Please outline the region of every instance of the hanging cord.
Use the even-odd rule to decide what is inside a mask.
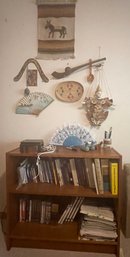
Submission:
[[[52,145],[48,145],[43,147],[43,152],[38,153],[37,156],[36,165],[38,166],[40,159],[41,155],[45,155],[46,154],[55,152],[56,148],[56,146]]]
[[[108,81],[107,80],[106,73],[105,75],[105,71],[102,67],[102,85],[104,85],[106,92],[107,96],[111,98],[112,100],[112,96],[111,92]]]
[[[109,86],[108,82],[106,78],[106,75],[104,69],[103,63],[102,62],[101,68],[99,70],[99,78],[98,82],[99,80],[99,85],[101,88],[102,92],[105,91],[107,97],[113,98],[112,97],[112,96]],[[99,59],[101,55],[101,46],[99,46],[99,57],[98,55]]]

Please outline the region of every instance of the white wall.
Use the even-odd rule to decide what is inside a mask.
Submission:
[[[83,100],[88,86],[86,79],[87,73],[87,69],[76,73],[59,81],[55,80],[51,77],[51,73],[55,70],[63,69],[68,65],[72,67],[83,63],[87,62],[89,58],[97,59],[99,54],[99,46],[101,46],[101,57],[107,57],[104,67],[107,81],[107,86],[109,86],[115,105],[115,110],[110,112],[108,118],[98,130],[91,130],[98,142],[103,139],[104,130],[108,130],[111,125],[113,128],[113,135],[112,139],[113,147],[117,149],[123,156],[123,163],[130,161],[129,155],[130,151],[130,85],[130,70],[129,66],[130,62],[130,31],[129,27],[130,21],[130,17],[129,13],[130,7],[130,0],[78,0],[76,7],[75,32],[75,58],[67,60],[39,60],[44,72],[50,79],[49,83],[43,83],[39,77],[38,88],[31,89],[36,92],[36,90],[50,94],[55,100],[51,105],[41,112],[38,117],[31,115],[21,115],[15,114],[15,107],[18,101],[22,98],[26,83],[26,78],[25,74],[17,83],[12,80],[16,76],[24,62],[29,58],[35,58],[37,55],[37,7],[34,0],[0,0],[0,102],[1,106],[0,111],[0,190],[1,209],[5,204],[5,152],[10,150],[15,147],[19,146],[20,141],[27,138],[43,138],[46,144],[57,128],[62,127],[64,123],[76,122],[86,126],[90,129],[84,110],[78,108],[82,106],[81,101],[72,104],[58,101],[55,97],[55,88],[58,83],[62,81],[73,80],[80,82],[84,87],[84,93]]]

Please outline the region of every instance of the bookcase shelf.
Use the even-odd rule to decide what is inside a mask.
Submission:
[[[59,184],[51,183],[45,183],[40,181],[36,182],[29,182],[18,186],[18,167],[26,158],[35,162],[37,161],[37,153],[33,152],[21,153],[19,149],[15,149],[6,153],[6,181],[7,203],[7,228],[6,243],[8,251],[12,247],[25,247],[64,250],[70,251],[93,252],[114,254],[119,257],[120,241],[120,194],[122,170],[122,156],[117,151],[112,148],[100,148],[96,150],[87,152],[81,151],[78,147],[76,151],[62,147],[57,147],[55,152],[41,155],[41,160],[49,160],[62,159],[69,160],[70,158],[77,159],[100,159],[106,159],[110,161],[115,161],[118,165],[118,194],[113,194],[110,190],[97,194],[96,188],[92,188],[87,185],[80,185],[76,186],[73,184],[68,183],[61,186]],[[69,222],[65,222],[62,224],[58,224],[58,220],[68,203],[73,199],[79,197],[99,203],[104,203],[109,206],[112,206],[115,217],[115,220],[117,224],[117,238],[114,240],[82,240],[79,234],[81,223],[81,219],[80,208],[78,211],[73,221]],[[56,202],[60,206],[58,212],[56,219],[51,218],[49,224],[43,224],[39,221],[20,222],[20,203],[21,199],[33,199],[43,201],[47,201]],[[108,167],[108,171],[110,174],[110,167]]]

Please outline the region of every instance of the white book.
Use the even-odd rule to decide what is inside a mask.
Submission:
[[[99,194],[99,191],[97,181],[96,174],[95,165],[96,164],[92,163],[92,168],[94,181],[95,185],[96,193]]]
[[[100,160],[101,159],[96,158],[94,159],[95,167],[96,175],[98,187],[99,193],[102,194],[104,193],[103,178],[101,169]]]
[[[71,223],[74,219],[76,215],[79,210],[84,199],[83,197],[79,197],[77,200],[76,204],[71,215],[70,219]]]
[[[68,213],[66,218],[65,221],[69,222],[71,220],[71,216],[77,202],[79,198],[80,197],[76,197],[73,201],[73,204],[72,202],[71,207],[69,213]]]
[[[68,204],[61,216],[58,222],[58,224],[63,224],[63,223],[65,220],[69,212],[72,205],[73,204]]]

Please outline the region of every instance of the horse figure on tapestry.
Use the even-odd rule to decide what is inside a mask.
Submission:
[[[49,33],[48,35],[49,39],[50,37],[54,38],[55,31],[56,32],[60,33],[59,34],[59,37],[62,38],[64,38],[67,33],[67,30],[65,26],[54,26],[51,22],[50,20],[47,20],[45,27],[45,29],[49,29]]]

